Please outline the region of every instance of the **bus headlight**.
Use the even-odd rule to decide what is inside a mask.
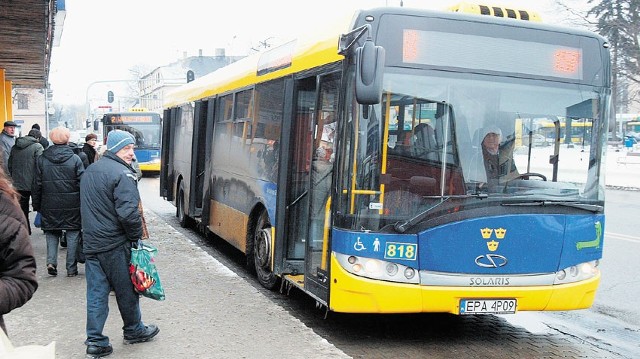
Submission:
[[[589,279],[595,277],[599,272],[598,266],[600,261],[596,260],[594,261],[586,262],[576,265],[565,268],[556,272],[556,277],[553,284],[563,284],[577,282]]]
[[[348,256],[343,254],[335,253],[337,259],[341,266],[350,273],[367,278],[381,280],[404,283],[419,284],[419,278],[415,269],[410,267],[395,263],[377,259],[354,256]]]

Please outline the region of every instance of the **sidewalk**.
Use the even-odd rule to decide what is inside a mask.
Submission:
[[[104,333],[110,337],[114,352],[109,358],[292,358],[350,358],[283,309],[266,298],[243,279],[228,269],[158,217],[148,209],[145,214],[152,237],[152,241],[159,249],[157,264],[162,283],[166,292],[166,300],[161,302],[141,297],[142,319],[147,324],[157,324],[161,332],[151,342],[132,345],[123,345],[122,324],[114,296],[110,296],[110,313]],[[60,248],[58,260],[59,275],[51,278],[46,271],[46,245],[43,231],[34,228],[32,239],[38,267],[39,288],[28,303],[4,316],[10,339],[15,347],[26,345],[45,345],[55,340],[57,359],[85,358],[85,337],[86,309],[84,265],[79,264],[79,276],[67,278],[64,266],[66,249]]]
[[[607,153],[606,164],[605,181],[607,188],[627,190],[640,190],[640,156],[633,156],[638,153],[629,154],[626,148],[620,147],[618,153],[614,147],[609,146]]]

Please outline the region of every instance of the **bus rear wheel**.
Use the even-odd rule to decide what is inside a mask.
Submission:
[[[275,288],[277,282],[277,278],[271,269],[271,247],[272,243],[271,228],[268,217],[267,212],[263,211],[258,218],[254,228],[253,243],[253,259],[258,282],[264,287],[271,290]]]

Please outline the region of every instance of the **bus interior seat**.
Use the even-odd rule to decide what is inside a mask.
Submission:
[[[431,125],[426,123],[421,123],[416,126],[414,130],[414,134],[415,138],[414,148],[416,155],[421,158],[429,160],[439,160],[438,146],[436,140],[435,131]]]

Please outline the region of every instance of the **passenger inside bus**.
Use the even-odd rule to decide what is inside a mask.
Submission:
[[[510,142],[502,143],[502,132],[500,128],[496,126],[489,126],[483,128],[478,131],[478,138],[482,139],[474,158],[471,162],[471,167],[467,174],[467,179],[477,183],[479,190],[497,190],[499,184],[505,184],[506,182],[519,176],[513,157],[513,148]]]

